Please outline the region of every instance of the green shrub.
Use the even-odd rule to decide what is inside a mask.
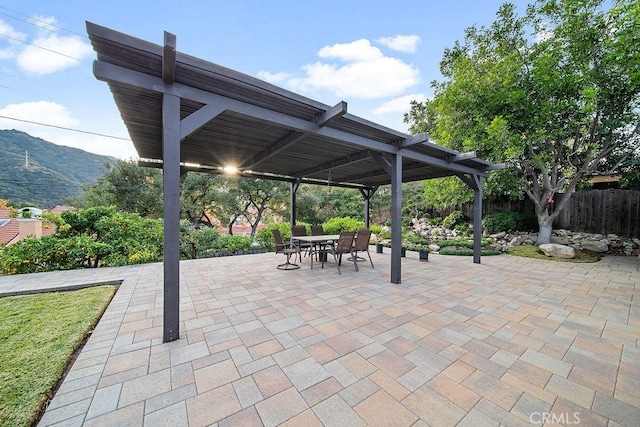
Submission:
[[[442,223],[442,226],[447,229],[454,229],[455,226],[465,221],[466,219],[464,215],[461,211],[453,211],[446,217],[444,219]]]
[[[536,215],[524,215],[518,212],[500,212],[485,216],[482,222],[484,230],[492,234],[519,230],[524,231],[535,230],[537,223]]]
[[[276,229],[280,230],[284,243],[285,242],[289,241],[291,237],[291,228],[289,222],[283,222],[281,223],[273,223],[269,224],[264,228],[260,230],[256,233],[256,240],[261,247],[265,248],[270,251],[275,251],[275,243],[273,237],[273,230]]]
[[[221,237],[217,229],[210,227],[205,227],[197,228],[188,221],[184,219],[180,221],[180,250],[182,259],[193,259],[206,254],[218,251],[222,248],[220,241]]]
[[[381,239],[391,239],[391,231],[389,230],[385,230],[387,231],[380,231],[380,233],[378,233],[378,237]]]
[[[364,227],[364,222],[350,217],[335,217],[337,218],[332,218],[323,224],[323,228],[326,234],[339,234],[344,231],[357,231],[357,229]]]
[[[435,218],[431,218],[427,220],[428,224],[432,226],[437,226],[441,225],[443,221],[442,218],[437,217]]]
[[[468,223],[464,222],[466,223],[461,223],[456,225],[454,229],[459,233],[466,234],[470,234],[471,230],[472,231],[470,226],[469,223]]]
[[[377,235],[381,232],[382,228],[382,226],[380,225],[372,225],[371,224],[370,229],[372,232],[372,233]]]
[[[248,236],[226,235],[220,237],[220,244],[223,252],[231,252],[233,253],[241,251],[249,251],[252,247],[253,239]]]
[[[85,210],[63,212],[61,218],[60,227],[55,234],[38,239],[26,239],[4,248],[0,255],[0,270],[6,274],[15,274],[91,267],[128,265],[160,261],[162,257],[162,221],[157,219],[145,219],[136,214],[121,212],[117,212],[112,208],[98,207]]]
[[[428,245],[422,244],[408,244],[405,246],[407,250],[418,252],[421,251],[425,251],[430,252]]]
[[[441,247],[458,246],[469,248],[473,249],[473,239],[455,239],[453,240],[442,240],[437,242],[437,245]],[[488,239],[481,239],[481,245],[484,246],[488,245],[490,243]]]
[[[195,235],[195,245],[197,254],[202,254],[219,247],[221,238],[219,232],[216,228],[210,227],[203,227],[196,230]]]
[[[440,249],[439,254],[442,255],[449,255],[468,256],[473,255],[473,249],[444,249]],[[499,251],[488,249],[481,249],[481,255],[484,256],[500,255],[502,253]]]
[[[430,243],[429,240],[423,238],[414,234],[408,234],[404,236],[403,235],[403,240],[415,245],[427,245]]]

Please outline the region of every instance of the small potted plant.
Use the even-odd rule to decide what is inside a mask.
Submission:
[[[418,250],[419,254],[419,260],[424,262],[428,262],[429,249],[426,247],[422,247]]]
[[[418,252],[419,256],[419,260],[422,261],[426,262],[428,261],[429,249],[427,245],[419,244],[415,244],[410,247],[410,250]]]

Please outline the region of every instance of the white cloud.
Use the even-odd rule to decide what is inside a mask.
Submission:
[[[19,119],[49,124],[57,126],[71,127],[79,124],[78,120],[72,116],[71,112],[62,105],[53,102],[45,101],[37,101],[33,102],[27,102],[19,104],[11,104],[6,106],[0,110],[0,115]],[[6,127],[8,121],[5,119],[0,119],[0,126]]]
[[[282,72],[278,73],[271,73],[267,71],[260,71],[257,73],[257,77],[263,80],[274,84],[281,83],[292,77],[290,74]]]
[[[376,41],[394,50],[406,53],[416,53],[417,46],[420,41],[420,37],[416,35],[397,35],[393,37],[383,37],[376,39]]]
[[[378,48],[371,46],[369,40],[361,39],[350,43],[337,43],[331,46],[326,46],[320,49],[318,56],[322,58],[336,58],[348,62],[362,62],[376,60],[382,58],[383,54]]]
[[[44,36],[41,36],[33,40],[32,44],[25,47],[17,56],[17,63],[20,68],[28,73],[35,74],[48,74],[63,70],[69,67],[79,65],[81,59],[91,53],[91,46],[78,37],[74,36],[61,36],[55,33],[51,33]]]
[[[138,158],[132,143],[133,142],[94,135],[78,133],[70,130],[61,129],[24,122],[0,118],[0,129],[15,129],[56,144],[77,148],[94,153],[113,156],[123,159]],[[18,104],[12,104],[0,109],[0,115],[29,121],[70,128],[77,128],[81,122],[65,107],[57,103],[45,101],[37,101]],[[103,133],[110,134],[108,131]]]
[[[423,102],[427,100],[427,96],[422,93],[416,93],[414,94],[410,94],[395,98],[383,103],[373,110],[372,113],[378,115],[392,113],[408,113],[411,107],[410,102],[414,100],[419,102]]]
[[[11,58],[15,56],[19,46],[22,44],[18,41],[23,41],[27,39],[27,34],[20,32],[16,30],[10,25],[4,21],[0,19],[0,36],[3,36],[3,40],[7,40],[9,46],[0,49],[0,59],[7,59]]]
[[[274,74],[262,71],[260,75],[264,77],[277,76],[278,82],[286,85],[291,89],[298,92],[314,93],[321,91],[329,91],[340,98],[376,99],[398,95],[419,82],[419,69],[396,58],[386,56],[377,48],[372,46],[368,40],[362,39],[349,43],[338,43],[331,46],[326,46],[319,50],[318,57],[325,59],[336,59],[341,62],[335,63],[320,61],[302,66],[305,74],[301,76],[290,76],[283,73]]]

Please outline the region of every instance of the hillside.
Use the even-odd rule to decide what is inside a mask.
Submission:
[[[51,208],[58,204],[64,204],[66,197],[80,195],[82,186],[95,183],[98,179],[104,175],[104,162],[114,162],[115,158],[89,153],[79,149],[61,146],[16,130],[0,130],[0,198],[9,200],[14,203],[25,202],[41,208]],[[25,154],[28,150],[28,168],[25,163]]]

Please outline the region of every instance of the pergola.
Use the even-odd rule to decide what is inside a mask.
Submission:
[[[143,165],[163,168],[164,193],[164,318],[163,341],[168,342],[179,338],[179,249],[180,175],[188,170],[220,174],[225,167],[234,166],[241,176],[287,181],[291,184],[291,223],[296,223],[295,205],[296,191],[301,183],[321,184],[358,189],[365,200],[365,221],[368,225],[369,201],[379,186],[391,184],[392,194],[391,283],[401,283],[401,227],[402,183],[456,175],[474,190],[474,263],[480,263],[481,243],[482,179],[489,171],[503,167],[477,158],[474,152],[463,153],[442,147],[430,141],[427,134],[409,135],[387,128],[348,113],[346,101],[331,107],[244,74],[176,51],[176,36],[165,32],[163,46],[158,45],[87,22],[87,32],[97,56],[94,66],[95,78],[107,82]]]

